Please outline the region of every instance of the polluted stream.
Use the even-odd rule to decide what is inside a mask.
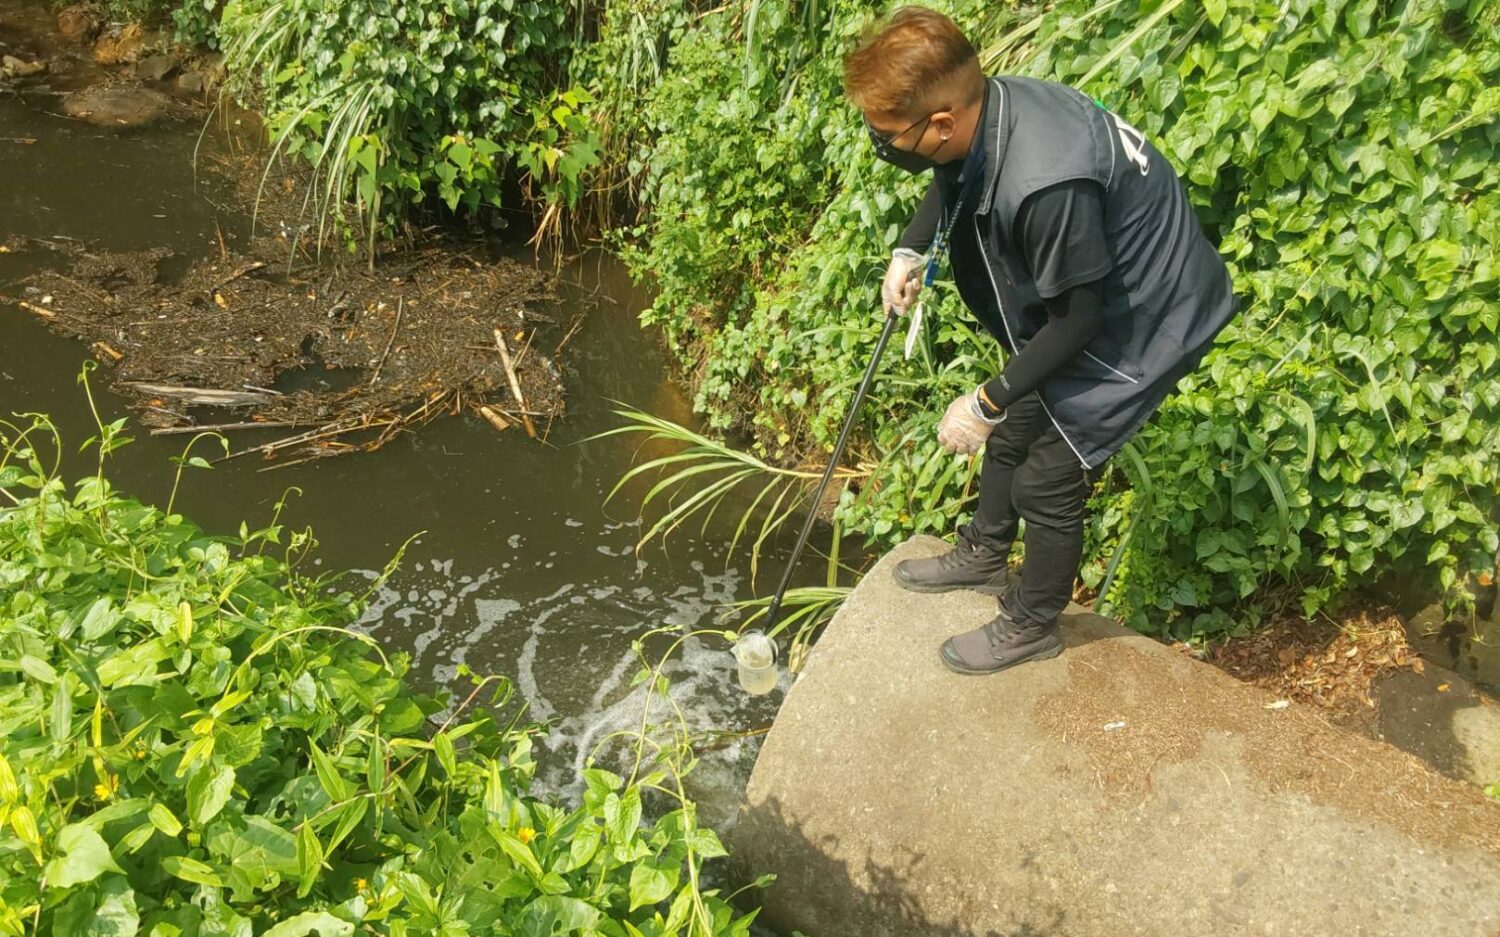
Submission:
[[[175,505],[212,534],[269,523],[279,499],[288,498],[281,522],[293,529],[311,527],[319,543],[304,571],[350,570],[369,582],[413,535],[398,571],[373,594],[362,627],[390,648],[409,652],[416,681],[466,692],[459,668],[511,677],[529,718],[547,723],[537,786],[566,800],[576,795],[575,774],[601,739],[640,726],[642,695],[630,682],[640,665],[631,644],[651,628],[713,628],[724,605],[753,595],[746,560],[726,555],[726,542],[687,529],[637,552],[639,488],[605,504],[609,491],[643,454],[634,435],[589,439],[620,424],[613,400],[691,426],[691,411],[661,348],[635,321],[647,300],[609,257],[594,252],[561,268],[553,297],[527,305],[550,321],[534,340],[554,358],[567,404],[540,440],[514,426],[503,432],[469,408],[393,435],[378,450],[276,467],[254,455],[186,473]],[[205,195],[206,180],[192,168],[204,112],[171,115],[149,126],[123,130],[95,126],[64,114],[47,93],[18,93],[0,92],[0,243],[47,242],[99,252],[167,251],[162,277],[180,277],[197,261],[249,248],[249,218]],[[12,250],[0,254],[0,321],[0,413],[45,412],[56,420],[71,451],[95,431],[79,376],[82,365],[99,353],[13,301],[38,299],[21,284],[60,267],[56,251]],[[674,700],[696,730],[719,734],[687,781],[706,821],[722,828],[732,821],[759,742],[755,733],[769,725],[789,677],[770,696],[750,697],[739,688],[727,641],[687,639],[666,668]],[[148,502],[165,504],[187,436],[152,436],[141,422],[139,402],[108,390],[111,361],[90,379],[104,420],[128,416],[133,443],[111,457],[110,476],[117,488]],[[756,592],[768,591],[789,545],[782,541],[764,555]],[[269,430],[227,432],[232,449],[270,438]],[[0,44],[7,40],[6,15],[15,5],[0,3]],[[807,562],[806,581],[820,579],[822,560]],[[210,128],[203,146],[222,145],[222,133]],[[507,259],[530,264],[529,252],[512,248]],[[85,473],[75,460],[69,479]]]

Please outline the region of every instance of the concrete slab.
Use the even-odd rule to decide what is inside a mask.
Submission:
[[[820,937],[906,935],[1041,937],[1121,937],[1125,935],[1500,935],[1500,806],[1403,752],[1335,727],[1307,708],[1267,709],[1274,697],[1144,637],[1076,609],[1063,623],[1068,647],[1061,657],[988,677],[961,677],[944,670],[935,653],[945,635],[974,627],[994,615],[994,600],[970,593],[928,597],[907,593],[889,578],[895,561],[946,549],[934,538],[918,538],[886,556],[861,583],[820,640],[763,744],[732,839],[735,857],[753,870],[778,872],[779,882],[758,896],[771,923]]]

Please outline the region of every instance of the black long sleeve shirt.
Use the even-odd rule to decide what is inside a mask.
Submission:
[[[1027,198],[1015,223],[1018,240],[1048,314],[1048,320],[1022,350],[1011,357],[1002,373],[985,384],[985,395],[998,406],[1005,407],[1041,386],[1052,373],[1083,350],[1104,328],[1100,282],[1113,267],[1103,234],[1102,193],[1096,182],[1076,180],[1048,187]],[[954,189],[954,179],[940,167],[904,233],[899,246],[920,252],[930,246],[946,201]],[[957,257],[973,251],[971,226],[957,225],[952,249]],[[975,310],[976,314],[998,316],[998,310]]]

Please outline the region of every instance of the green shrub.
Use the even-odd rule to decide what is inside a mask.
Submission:
[[[294,569],[312,546],[309,536],[273,525],[227,538],[208,536],[178,515],[143,505],[115,493],[100,473],[65,491],[48,450],[61,450],[50,424],[40,419],[26,428],[0,424],[0,844],[0,934],[69,937],[301,937],[305,935],[596,935],[745,934],[754,915],[738,915],[699,879],[703,860],[725,854],[713,831],[699,825],[673,770],[655,770],[625,779],[600,769],[585,770],[583,804],[570,810],[529,795],[533,726],[497,724],[481,704],[504,704],[509,685],[495,678],[478,679],[464,701],[415,693],[405,681],[407,661],[352,630],[361,602],[331,578],[305,579]],[[654,790],[678,802],[653,822],[642,820],[642,793]],[[124,442],[118,423],[102,428],[100,455]]]
[[[1496,365],[1500,226],[1500,8],[1475,0],[1368,0],[1060,2],[1041,15],[957,0],[940,4],[979,40],[987,69],[1050,78],[1082,88],[1148,134],[1181,172],[1208,231],[1230,264],[1245,307],[1206,362],[1112,466],[1097,498],[1084,577],[1136,627],[1188,638],[1236,627],[1271,605],[1296,600],[1310,613],[1353,585],[1397,568],[1426,567],[1435,587],[1494,564],[1500,433],[1500,368]],[[877,163],[838,87],[838,56],[872,14],[869,5],[846,0],[827,9],[823,51],[773,80],[745,76],[744,25],[726,11],[681,38],[643,119],[655,130],[634,158],[647,167],[640,235],[626,255],[635,273],[660,287],[645,321],[663,327],[698,381],[697,405],[717,428],[752,430],[761,453],[789,462],[827,449],[877,331],[877,279],[922,184]],[[996,370],[995,343],[974,334],[949,284],[939,283],[921,355],[885,363],[858,455],[874,472],[858,496],[845,495],[841,518],[879,543],[951,528],[970,473],[932,443],[932,423],[948,399]],[[767,23],[794,22],[809,3],[757,3]],[[784,35],[766,32],[764,57],[790,47]]]
[[[230,0],[218,27],[235,87],[244,96],[256,94],[277,150],[312,163],[319,178],[308,199],[322,220],[351,200],[359,205],[374,238],[377,226],[399,219],[405,207],[435,197],[451,210],[469,213],[501,205],[507,169],[523,175],[536,198],[566,206],[577,200],[582,173],[597,158],[593,133],[578,111],[589,100],[583,91],[560,86],[570,46],[564,5],[547,0],[418,0],[394,5],[376,0]]]

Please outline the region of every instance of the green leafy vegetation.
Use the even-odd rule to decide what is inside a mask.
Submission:
[[[1495,565],[1500,389],[1497,278],[1500,116],[1500,7],[1478,0],[1213,0],[1064,0],[1044,8],[946,0],[937,4],[977,40],[987,71],[1046,77],[1082,88],[1153,139],[1182,174],[1205,228],[1229,263],[1245,307],[1208,360],[1107,472],[1096,496],[1083,580],[1132,625],[1188,639],[1235,629],[1289,603],[1309,612],[1389,570],[1428,569],[1427,583],[1461,598],[1464,575]],[[297,0],[234,0],[217,26],[241,94],[259,94],[277,149],[317,168],[307,203],[325,220],[355,204],[372,240],[419,202],[473,215],[503,203],[508,178],[519,178],[542,204],[543,235],[625,220],[608,235],[637,276],[658,290],[643,322],[661,331],[694,384],[696,405],[717,434],[754,440],[753,458],[773,467],[807,467],[829,450],[844,404],[875,339],[877,278],[924,182],[877,162],[839,88],[840,57],[880,8],[852,0],[764,0],[728,6],[676,0],[563,5],[532,0],[429,0],[396,6]],[[972,466],[932,445],[932,420],[949,399],[1002,366],[996,343],[975,331],[949,282],[929,294],[932,316],[912,361],[887,360],[859,440],[838,516],[845,529],[886,545],[914,532],[949,532],[972,493]]]
[[[736,912],[700,878],[704,862],[726,853],[712,830],[699,824],[680,780],[691,767],[691,740],[669,710],[667,736],[646,721],[625,740],[634,747],[634,766],[626,778],[594,766],[584,771],[582,803],[570,809],[530,794],[534,725],[495,721],[510,697],[506,680],[475,676],[464,698],[416,693],[407,681],[405,656],[388,656],[355,626],[364,596],[345,590],[340,577],[307,578],[297,571],[315,542],[277,522],[230,537],[211,537],[181,517],[125,498],[104,479],[104,456],[126,442],[121,421],[100,427],[100,470],[69,489],[56,474],[62,446],[50,421],[39,417],[24,425],[0,424],[0,872],[0,934],[69,937],[433,935],[744,935],[755,915]],[[667,692],[662,663],[647,663],[636,682],[648,699]]]
[[[1230,264],[1244,308],[1211,355],[1108,471],[1096,496],[1083,578],[1134,627],[1188,639],[1235,629],[1288,602],[1311,612],[1386,571],[1425,569],[1431,586],[1452,590],[1467,572],[1494,568],[1500,457],[1500,295],[1500,161],[1500,8],[1476,0],[1219,2],[1065,0],[1042,11],[965,2],[937,3],[977,40],[987,71],[1044,77],[1080,87],[1150,136],[1179,170],[1208,233]],[[638,150],[609,156],[642,167],[640,224],[623,240],[634,273],[660,289],[644,321],[662,330],[697,384],[696,404],[717,430],[753,433],[758,458],[789,465],[830,449],[843,409],[878,332],[877,279],[923,184],[877,162],[838,86],[839,56],[873,14],[868,4],[783,1],[701,15],[693,29],[673,31],[685,11],[658,8],[662,29],[630,28],[676,42],[638,120],[647,131]],[[969,464],[934,445],[932,425],[946,402],[999,367],[996,344],[975,333],[950,284],[938,283],[920,352],[909,362],[888,356],[855,458],[870,477],[843,497],[838,519],[878,543],[952,528],[971,481]],[[594,93],[606,105],[615,99],[607,80]]]
[[[597,142],[580,109],[590,102],[586,91],[562,85],[571,36],[564,5],[534,0],[431,0],[393,5],[373,0],[331,3],[320,0],[232,0],[224,8],[218,31],[236,91],[244,98],[257,100],[272,139],[272,151],[311,163],[316,173],[305,202],[319,220],[320,234],[348,203],[356,205],[372,241],[402,218],[407,207],[432,200],[464,215],[502,206],[507,180],[520,178],[536,199],[565,207],[577,201],[582,173],[596,161]]]

